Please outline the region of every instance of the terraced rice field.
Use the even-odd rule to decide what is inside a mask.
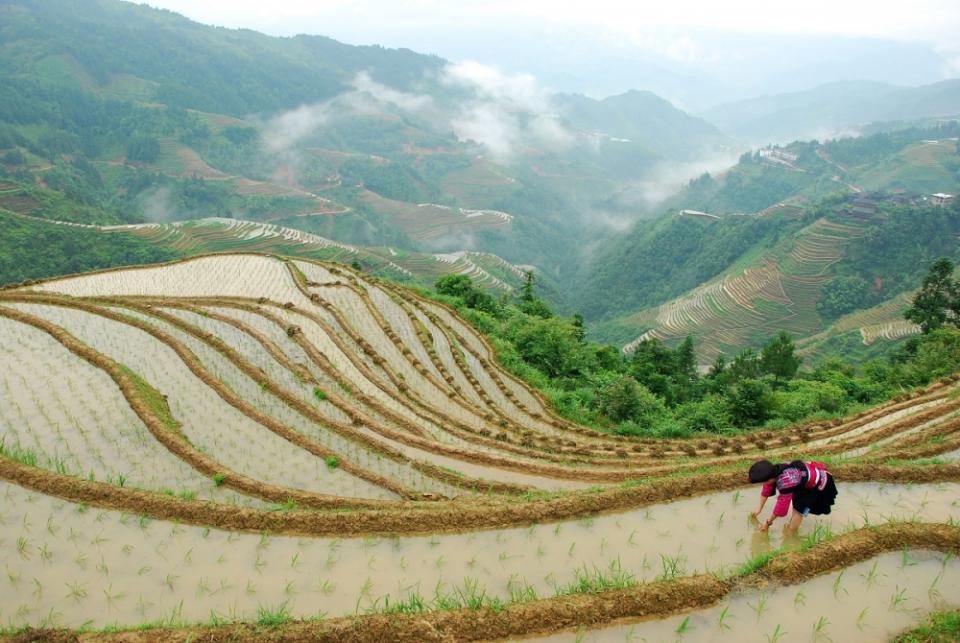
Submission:
[[[814,350],[814,344],[835,334],[859,330],[866,346],[878,340],[895,340],[917,332],[914,326],[901,322],[902,298],[871,310],[871,315],[845,318],[841,327],[825,330],[816,308],[821,287],[831,276],[830,267],[842,258],[846,245],[866,232],[865,224],[858,222],[840,223],[820,218],[797,234],[797,241],[789,247],[770,252],[754,265],[717,278],[678,298],[625,319],[623,323],[647,329],[623,348],[628,352],[645,339],[677,340],[692,334],[697,340],[699,353],[704,365],[710,364],[719,353],[733,354],[747,346],[758,344],[782,329],[804,338],[803,345],[810,346],[808,354]]]
[[[877,306],[843,316],[823,331],[800,339],[797,344],[799,354],[807,358],[816,358],[825,343],[838,336],[849,333],[858,333],[861,344],[869,346],[879,341],[892,341],[920,333],[920,327],[903,319],[903,313],[909,306],[914,292],[905,292]]]
[[[388,217],[392,225],[402,230],[412,239],[422,242],[428,242],[434,247],[441,245],[458,246],[463,237],[486,230],[507,229],[510,225],[514,216],[507,213],[493,210],[473,210],[429,203],[415,204],[389,199],[369,191],[363,191],[361,197],[364,203],[376,211]]]
[[[498,367],[490,345],[451,310],[389,283],[328,263],[253,254],[219,254],[162,265],[83,274],[0,291],[0,545],[0,624],[8,628],[70,628],[82,637],[153,641],[190,639],[437,640],[544,638],[563,640],[748,640],[785,632],[876,641],[920,619],[926,611],[957,602],[960,494],[960,386],[954,377],[842,421],[812,423],[751,435],[669,441],[608,436],[560,419],[539,394]],[[781,459],[804,455],[828,458],[842,492],[833,514],[806,521],[800,533],[758,534],[748,519],[759,491],[744,484],[746,464],[761,456]],[[765,561],[767,551],[789,551]]]
[[[97,230],[108,233],[134,234],[183,254],[201,254],[215,252],[253,252],[304,255],[314,258],[349,263],[358,260],[368,271],[399,280],[416,280],[422,283],[432,283],[446,274],[466,274],[476,283],[489,289],[510,291],[523,277],[523,270],[495,255],[477,252],[425,253],[404,251],[398,252],[392,248],[357,246],[332,240],[309,232],[265,222],[213,217],[168,223],[148,223],[102,226],[44,219],[21,215],[32,220],[51,225],[63,225]],[[0,183],[0,208],[3,204],[4,188]],[[21,190],[15,186],[9,193],[19,197]]]

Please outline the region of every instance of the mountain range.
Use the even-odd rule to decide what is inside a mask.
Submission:
[[[354,262],[393,278],[428,283],[448,272],[463,272],[504,293],[522,282],[525,269],[536,269],[543,294],[563,311],[582,310],[595,337],[626,344],[649,333],[670,341],[687,332],[703,337],[707,355],[753,344],[803,306],[814,306],[798,323],[783,324],[802,337],[825,336],[840,313],[818,314],[815,307],[832,280],[845,276],[845,253],[879,231],[897,229],[899,213],[885,212],[840,244],[803,297],[774,297],[754,312],[751,330],[711,337],[726,325],[709,316],[662,323],[672,308],[685,311],[708,290],[811,277],[790,263],[795,249],[847,225],[825,210],[867,192],[945,192],[959,188],[954,115],[960,114],[960,80],[907,88],[873,81],[845,81],[720,105],[692,116],[651,91],[631,90],[598,100],[581,93],[553,93],[532,76],[472,62],[455,62],[405,49],[347,45],[322,36],[271,37],[252,31],[203,26],[174,13],[114,0],[8,0],[0,5],[0,220],[21,238],[48,237],[51,256],[70,247],[70,235],[91,245],[134,239],[100,264],[244,248]],[[882,305],[917,286],[926,250],[903,281],[863,299],[848,314]],[[892,263],[862,268],[855,277],[889,281]],[[15,270],[0,276],[8,281],[52,274],[57,268],[52,258],[41,275]],[[752,151],[749,144],[813,138],[821,139]],[[931,233],[926,248],[941,248]],[[872,135],[834,138],[863,131]]]

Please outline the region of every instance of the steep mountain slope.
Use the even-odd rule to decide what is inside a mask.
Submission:
[[[0,5],[0,73],[7,98],[0,107],[0,174],[61,196],[55,219],[104,224],[231,216],[280,224],[353,244],[394,246],[411,251],[490,250],[514,262],[537,265],[556,276],[569,276],[578,240],[595,241],[611,233],[590,225],[610,194],[647,174],[658,162],[680,159],[727,142],[715,129],[649,94],[633,93],[603,101],[551,95],[533,80],[468,63],[458,65],[409,51],[345,45],[316,35],[277,39],[253,32],[207,27],[172,13],[112,0],[17,0]],[[579,105],[568,117],[562,113],[568,100]]]
[[[561,112],[574,126],[605,137],[605,141],[613,143],[636,143],[656,152],[660,156],[666,158],[691,157],[723,139],[723,135],[710,123],[682,112],[664,99],[651,92],[634,90],[598,100],[575,94],[556,96],[556,103]]]
[[[717,106],[703,112],[702,116],[728,134],[756,144],[778,143],[815,138],[822,138],[856,131],[868,124],[880,121],[909,121],[923,118],[955,116],[960,114],[960,78],[917,87],[903,87],[871,81],[838,81],[804,91],[763,96]]]
[[[743,155],[737,165],[719,176],[702,175],[662,205],[673,213],[655,221],[641,221],[626,232],[594,249],[592,260],[578,282],[575,303],[589,320],[611,319],[661,304],[714,278],[734,266],[756,265],[756,258],[828,212],[835,204],[865,192],[908,193],[920,204],[924,194],[938,192],[954,193],[960,189],[960,153],[957,146],[960,124],[952,123],[929,129],[916,128],[858,138],[792,144],[783,148],[770,148]],[[626,341],[625,333],[605,331],[599,336]],[[809,203],[822,205],[817,212],[805,213]],[[676,216],[676,211],[687,212],[689,216]],[[885,257],[897,263],[897,256]]]
[[[775,232],[762,237],[720,274],[677,298],[597,325],[596,335],[625,344],[628,351],[647,338],[674,341],[693,335],[702,365],[709,364],[717,354],[732,355],[747,347],[755,347],[783,328],[797,338],[801,353],[815,359],[840,352],[847,356],[870,353],[858,348],[915,334],[918,327],[903,320],[902,312],[908,305],[906,292],[918,285],[932,262],[942,256],[960,260],[960,208],[921,206],[883,206],[869,219],[835,215],[829,208],[812,208],[800,219],[781,214],[762,215]],[[707,227],[722,225],[723,221],[706,221],[697,223]]]
[[[396,281],[431,286],[439,277],[450,274],[466,274],[479,286],[500,293],[510,292],[521,283],[525,271],[493,254],[463,251],[452,253],[419,253],[387,247],[364,247],[337,242],[308,232],[267,223],[229,219],[209,218],[169,223],[150,223],[103,226],[46,220],[0,211],[0,225],[5,231],[0,243],[0,286],[86,270],[155,263],[183,256],[229,251],[264,252],[353,264],[374,275],[388,277]],[[542,292],[558,297],[556,286],[547,274],[541,277]]]

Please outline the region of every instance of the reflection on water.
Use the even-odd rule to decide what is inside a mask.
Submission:
[[[817,528],[838,532],[895,517],[941,522],[960,517],[960,484],[912,485],[846,484],[841,481],[838,501],[831,516],[806,518],[798,534],[784,534],[782,519],[765,535],[748,518],[759,493],[759,486],[722,492],[628,512],[518,528],[470,533],[387,538],[310,538],[237,533],[180,525],[85,507],[26,491],[13,485],[0,484],[0,559],[0,619],[5,625],[38,624],[52,614],[60,626],[77,626],[92,618],[92,626],[139,623],[175,616],[184,621],[207,621],[212,613],[253,620],[259,607],[285,604],[293,617],[351,614],[411,596],[415,591],[429,603],[438,591],[452,593],[468,581],[503,600],[520,589],[546,598],[575,580],[578,572],[617,569],[643,583],[658,577],[733,570],[754,554],[794,544]],[[44,590],[34,595],[30,589],[38,584]],[[10,543],[24,542],[22,552]],[[71,598],[67,584],[78,589]]]
[[[738,643],[811,641],[855,643],[883,641],[922,620],[927,613],[957,606],[960,602],[960,563],[956,557],[932,552],[910,551],[886,554],[800,584],[738,593],[711,607],[657,620],[618,625],[589,632],[563,633],[534,640],[557,642],[611,643],[627,641],[655,643],[677,641],[688,643],[734,642]]]

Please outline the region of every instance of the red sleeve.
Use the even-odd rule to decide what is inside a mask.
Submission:
[[[764,483],[761,489],[761,497],[770,497],[774,495],[775,489],[775,480],[771,480],[765,483]]]
[[[792,501],[792,493],[785,493],[781,492],[778,496],[773,512],[773,516],[785,517],[787,514]]]

